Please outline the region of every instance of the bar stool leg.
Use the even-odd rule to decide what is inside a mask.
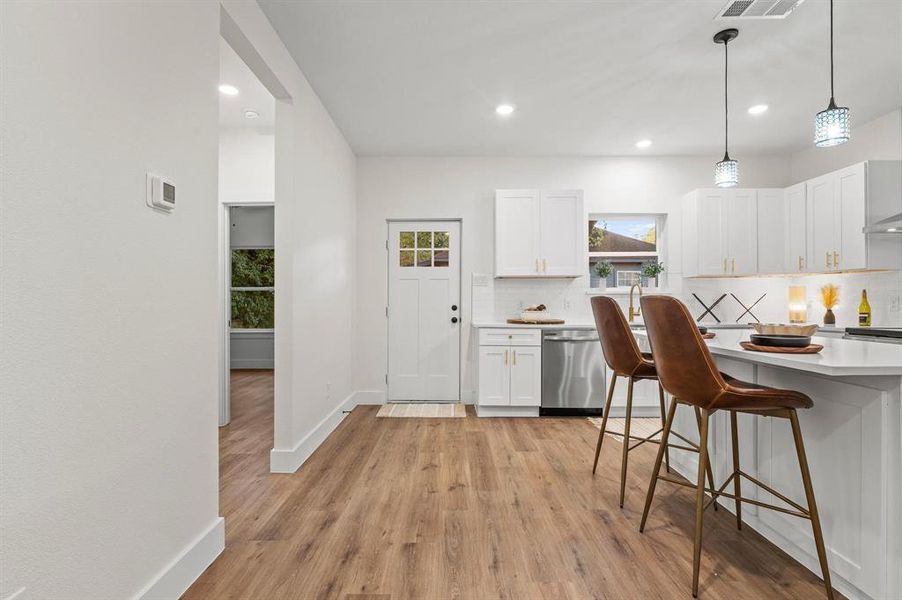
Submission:
[[[622,452],[621,480],[620,485],[620,508],[623,508],[625,492],[625,483],[627,471],[629,447],[630,443],[630,437],[631,414],[633,396],[634,380],[632,377],[629,378],[626,408]]]
[[[710,414],[707,409],[702,409],[700,416],[699,464],[698,469],[696,496],[696,515],[693,562],[693,574],[692,593],[693,597],[698,597],[698,589],[700,564],[705,492],[705,484],[706,472],[709,467],[707,438]]]
[[[716,488],[714,482],[713,473],[712,468],[709,461],[706,465],[707,469],[707,475],[709,480],[710,488],[715,491]],[[694,407],[694,410],[700,434],[701,434],[701,428],[702,418],[700,410],[698,407]],[[717,503],[716,498],[712,493],[712,497],[714,500],[712,504],[715,511],[719,510],[718,509],[718,501]]]
[[[615,372],[612,377],[611,386],[608,393],[605,406],[603,410],[603,417],[596,448],[592,473],[594,475],[596,471],[602,445],[606,430],[606,426],[611,408],[613,395],[617,377]]]
[[[824,542],[808,464],[797,414],[795,409],[789,409],[789,415],[803,483],[805,490],[809,516],[812,526],[814,538],[826,591],[827,598],[833,600],[834,596]]]
[[[665,422],[661,440],[647,493],[645,505],[639,528],[640,533],[644,531],[645,526],[654,494],[658,477],[659,477],[662,461],[668,441],[677,406],[677,399],[673,396]]]
[[[663,387],[659,379],[659,400],[662,423],[662,428],[666,420],[665,397]],[[666,471],[669,475],[670,472],[669,457],[669,448],[665,445],[665,463]]]
[[[734,481],[735,511],[736,521],[738,530],[742,530],[741,509],[741,491],[740,468],[738,441],[738,434],[737,415],[735,411],[730,411],[732,447],[733,477]]]

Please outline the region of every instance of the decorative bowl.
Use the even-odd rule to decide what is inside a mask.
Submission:
[[[756,333],[763,335],[781,335],[802,336],[811,337],[818,329],[818,324],[793,324],[753,323],[752,325]]]

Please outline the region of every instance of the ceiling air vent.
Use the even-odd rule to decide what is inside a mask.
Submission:
[[[780,19],[785,18],[798,6],[805,0],[732,0],[717,14],[717,19],[749,18],[760,19]]]

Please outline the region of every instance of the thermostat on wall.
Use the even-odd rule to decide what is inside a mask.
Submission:
[[[160,176],[149,173],[147,175],[147,205],[153,208],[169,212],[173,210],[176,204],[175,185],[172,181],[166,179]]]

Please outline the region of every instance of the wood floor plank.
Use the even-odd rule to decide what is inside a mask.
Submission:
[[[326,598],[355,600],[421,598],[487,599],[690,598],[694,498],[691,490],[661,485],[644,535],[637,529],[656,446],[649,444],[631,453],[625,508],[618,507],[621,442],[609,436],[605,442],[596,476],[591,471],[598,430],[584,418],[479,419],[468,406],[466,418],[375,418],[378,407],[358,406],[295,474],[268,473],[272,433],[272,374],[268,371],[233,372],[232,424],[220,430],[220,507],[226,522],[226,550],[184,595],[184,599],[267,600]],[[706,513],[700,592],[702,599],[823,598],[819,579],[752,530],[737,531],[730,513]]]

